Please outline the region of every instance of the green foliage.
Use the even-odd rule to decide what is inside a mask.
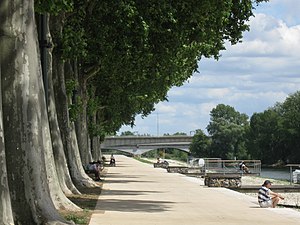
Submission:
[[[262,164],[278,164],[278,162],[291,163],[298,163],[300,159],[300,118],[300,92],[289,95],[283,103],[277,103],[272,107],[261,113],[254,113],[251,117],[249,126],[247,116],[236,111],[233,107],[220,104],[211,111],[211,121],[207,127],[210,137],[206,136],[203,131],[198,130],[194,136],[190,149],[193,156],[198,157],[218,157],[232,159],[236,157],[239,159],[246,159],[250,158],[262,160]]]
[[[82,112],[82,105],[83,107],[80,95],[75,97],[76,99],[75,103],[72,103],[68,105],[69,109],[69,116],[71,121],[76,121],[76,120],[81,112]]]
[[[187,134],[183,132],[177,132],[173,134],[173,135],[177,136],[175,135],[181,136],[179,135],[187,136]]]
[[[136,115],[148,116],[158,102],[167,100],[167,93],[171,87],[182,85],[198,67],[198,61],[203,57],[213,57],[217,59],[220,51],[225,49],[225,40],[234,44],[242,40],[242,32],[249,30],[247,22],[252,14],[252,4],[260,2],[251,0],[237,1],[228,0],[222,1],[217,0],[161,1],[147,1],[143,2],[134,0],[124,1],[97,0],[87,1],[73,0],[55,1],[44,1],[36,0],[37,8],[55,15],[61,15],[63,28],[61,36],[58,28],[53,38],[56,50],[62,53],[63,59],[70,59],[78,62],[79,70],[84,82],[88,82],[87,86],[95,90],[92,98],[98,99],[90,103],[88,112],[90,117],[97,115],[97,121],[89,120],[89,123],[97,123],[90,126],[90,133],[114,133],[123,125],[134,125]],[[77,106],[71,106],[72,115],[76,116]],[[56,22],[61,17],[54,17]],[[100,130],[97,126],[102,126]]]
[[[87,112],[88,116],[92,116],[91,117],[97,113],[100,107],[99,100],[99,98],[97,97],[93,97],[95,98],[90,97],[88,100],[87,108]]]
[[[133,132],[129,131],[125,131],[121,133],[120,136],[134,136],[135,134]]]
[[[61,44],[63,56],[64,59],[74,59],[79,58],[79,59],[87,57],[87,46],[86,29],[84,24],[84,20],[87,15],[86,6],[87,3],[83,2],[84,1],[73,0],[74,6],[71,14],[68,14],[67,20],[65,22],[63,28],[62,36],[61,40]]]
[[[285,152],[286,158],[290,161],[299,163],[300,159],[300,150],[299,152],[300,146],[300,91],[297,91],[297,92],[287,97],[282,106],[282,124],[284,128]]]
[[[79,27],[75,30],[72,23],[72,26],[68,25],[65,25],[63,34],[62,39],[63,58],[66,59],[71,59],[75,57],[86,57],[87,53],[86,48],[87,44],[85,39],[84,37],[85,33],[83,28]]]
[[[219,157],[225,159],[232,159],[236,157],[240,159],[244,159],[249,157],[245,148],[245,144],[246,132],[249,126],[248,117],[246,114],[242,114],[236,111],[233,107],[223,104],[219,104],[210,112],[211,120],[207,126],[207,130],[210,135],[212,139],[211,149],[212,153],[212,157]]]
[[[153,164],[153,162],[148,160],[137,157],[135,157],[135,159],[141,162],[149,164]]]
[[[102,126],[99,125],[94,123],[89,123],[88,126],[89,135],[92,137],[98,136],[103,137],[107,136],[106,135],[106,133]]]
[[[101,113],[101,123],[104,122],[105,129],[112,131],[117,129],[124,124],[134,125],[134,119],[137,114],[146,116],[154,110],[154,104],[167,99],[166,93],[173,86],[179,86],[190,77],[197,68],[197,62],[202,56],[219,58],[219,50],[225,49],[224,44],[225,39],[235,44],[242,38],[242,32],[249,28],[245,23],[252,14],[252,1],[190,1],[172,2],[162,1],[158,2],[152,1],[143,2],[135,1],[103,1],[93,1],[97,7],[88,7],[89,12],[84,19],[87,54],[83,62],[83,68],[101,63],[101,70],[93,82],[97,87],[96,95],[100,97]]]
[[[281,123],[281,115],[275,110],[271,108],[271,109],[266,110],[262,113],[256,113],[251,116],[250,124],[249,139],[248,148],[252,156],[256,158],[261,159],[264,163],[271,164],[277,162],[283,155],[280,153],[282,145],[281,130],[282,130]]]
[[[73,10],[73,6],[74,2],[73,0],[34,0],[34,4],[35,10],[36,11],[40,13],[44,13],[46,12],[51,14],[56,15],[63,11],[66,12],[70,12]]]
[[[211,138],[206,135],[205,134],[202,130],[197,130],[193,138],[192,142],[190,146],[190,151],[192,155],[192,156],[196,157],[205,158],[209,158],[213,157],[211,150]]]
[[[70,79],[66,81],[66,91],[67,95],[69,98],[73,98],[73,101],[68,105],[69,109],[69,116],[71,121],[75,121],[78,117],[79,113],[81,113],[82,107],[82,101],[80,96],[76,95],[78,86],[78,82],[77,81],[73,79]]]
[[[79,85],[77,81],[73,79],[69,79],[65,81],[66,85],[66,92],[69,98],[70,97],[74,94],[72,93],[77,90],[78,86]]]
[[[143,157],[150,158],[157,158],[158,157],[158,153],[156,149],[154,150],[152,150],[142,154]]]
[[[263,163],[269,164],[273,164],[279,161],[294,163],[298,163],[300,159],[300,155],[299,151],[300,145],[300,112],[300,92],[298,91],[288,97],[282,104],[278,103],[273,107],[268,109],[261,113],[256,113],[251,117],[250,124],[248,148],[250,153],[255,157],[261,159]]]
[[[74,214],[70,214],[64,217],[67,219],[65,220],[72,221],[76,224],[87,224],[88,220],[87,222],[88,218],[83,216],[78,216]]]
[[[187,162],[188,157],[188,153],[178,149],[166,149],[165,152],[165,158],[168,159],[179,160],[177,161]]]
[[[143,157],[155,159],[158,158],[162,158],[176,160],[184,162],[186,162],[188,157],[188,153],[178,149],[155,149],[142,154]]]

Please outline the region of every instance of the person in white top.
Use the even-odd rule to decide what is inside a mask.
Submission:
[[[279,194],[274,192],[270,190],[272,183],[270,180],[265,180],[261,188],[259,189],[258,194],[258,200],[260,207],[264,208],[268,208],[270,207],[275,208],[280,200],[284,200],[284,197]]]

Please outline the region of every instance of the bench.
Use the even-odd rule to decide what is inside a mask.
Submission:
[[[88,164],[87,166],[83,166],[85,173],[89,174],[94,173],[96,172],[94,170],[90,170]],[[99,165],[100,169],[99,167],[99,172],[103,170],[104,169],[104,165],[106,165],[102,162],[100,162]]]
[[[154,168],[168,168],[169,164],[167,162],[164,162],[160,163],[153,163]]]
[[[169,166],[167,169],[168,172],[171,173],[188,173],[188,167],[178,166]]]
[[[169,166],[167,169],[168,172],[171,173],[178,173],[188,175],[198,176],[202,176],[204,175],[204,171],[203,167],[194,167],[178,166]]]
[[[230,188],[237,187],[241,187],[241,174],[237,173],[206,173],[204,177],[204,184],[209,187],[223,187]]]

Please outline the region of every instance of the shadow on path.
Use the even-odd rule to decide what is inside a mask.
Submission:
[[[101,195],[104,196],[113,195],[111,196],[118,195],[133,195],[131,196],[138,195],[144,195],[156,193],[161,193],[163,192],[153,191],[142,191],[120,190],[106,190],[102,192]]]
[[[129,212],[144,212],[153,213],[157,212],[168,211],[168,209],[172,207],[167,205],[170,204],[175,204],[174,202],[164,201],[159,201],[139,200],[125,200],[107,199],[103,199],[105,200],[101,200],[95,209],[96,210],[110,211]]]
[[[128,180],[130,179],[126,180],[125,179],[119,180],[111,180],[107,179],[106,178],[105,183],[109,184],[114,183],[152,183],[156,181],[147,180],[149,181],[134,180]]]

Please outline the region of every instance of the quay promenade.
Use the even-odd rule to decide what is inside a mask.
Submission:
[[[190,225],[258,225],[262,224],[279,225],[285,224],[292,225],[300,225],[300,212],[290,209],[285,208],[265,209],[259,208],[256,198],[239,193],[223,188],[210,188],[202,185],[202,180],[195,178],[187,177],[183,175],[174,173],[168,173],[165,169],[155,168],[151,165],[143,163],[131,158],[116,155],[116,167],[109,167],[104,182],[103,189],[94,212],[91,218],[89,225]]]

